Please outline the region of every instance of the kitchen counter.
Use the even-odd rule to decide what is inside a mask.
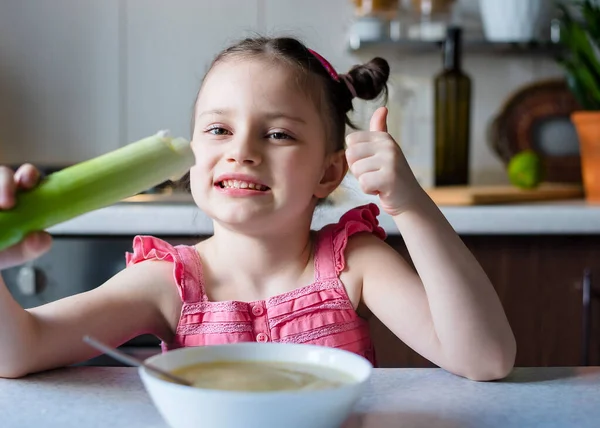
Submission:
[[[439,369],[377,369],[345,428],[379,428],[406,427],[451,428],[466,427],[506,428],[515,427],[576,428],[599,427],[600,421],[600,367],[582,367],[578,368],[517,368],[505,381],[482,383],[466,380]],[[46,428],[97,427],[122,427],[167,428],[144,389],[135,368],[98,367],[77,367],[46,372],[15,380],[0,379],[0,415],[2,428],[42,427]]]
[[[600,205],[589,204],[582,200],[561,201],[479,206],[441,206],[441,211],[457,232],[462,235],[507,235],[566,234],[581,235],[600,234]],[[213,227],[211,219],[198,209],[189,196],[143,196],[89,213],[51,228],[50,233],[62,235],[134,235],[138,234],[191,236],[198,235],[212,235]],[[364,195],[360,196],[354,195],[330,206],[318,207],[314,217],[312,227],[317,229],[328,223],[336,222],[342,214],[353,207],[373,202],[377,203],[378,199]],[[397,235],[398,231],[391,217],[383,212],[379,217],[380,223],[389,235]]]

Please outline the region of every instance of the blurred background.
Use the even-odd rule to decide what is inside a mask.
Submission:
[[[471,184],[506,182],[503,162],[486,141],[486,128],[513,91],[533,82],[563,75],[553,58],[551,26],[552,12],[551,1],[415,0],[406,1],[314,0],[89,0],[20,0],[0,2],[0,162],[14,164],[30,161],[44,167],[63,166],[95,156],[166,128],[174,134],[189,137],[191,108],[201,80],[212,58],[225,46],[244,36],[256,34],[296,36],[326,57],[340,73],[379,54],[391,63],[390,131],[400,142],[417,177],[425,185],[432,184],[434,131],[433,122],[434,109],[433,78],[442,68],[440,42],[444,39],[447,25],[460,25],[463,29],[463,68],[472,80],[470,136]],[[494,10],[497,28],[485,38],[485,3],[505,3],[506,23]],[[357,121],[364,125],[376,105],[355,101]]]

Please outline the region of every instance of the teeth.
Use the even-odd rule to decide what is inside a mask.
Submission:
[[[267,187],[259,184],[251,183],[242,181],[234,180],[222,180],[221,184],[223,188],[249,189],[263,191],[267,190]]]

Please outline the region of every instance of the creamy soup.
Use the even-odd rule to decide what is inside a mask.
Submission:
[[[247,391],[272,391],[295,390],[309,390],[331,388],[356,381],[349,375],[337,370],[314,365],[290,363],[266,362],[212,362],[208,363],[202,363],[173,370],[174,374],[190,381],[195,387],[209,389]]]

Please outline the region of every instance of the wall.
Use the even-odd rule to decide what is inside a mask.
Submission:
[[[189,138],[191,109],[201,79],[213,56],[230,42],[255,32],[271,35],[287,34],[299,37],[330,60],[339,71],[344,71],[354,64],[371,58],[366,54],[351,54],[346,47],[346,36],[353,14],[350,0],[172,0],[168,2],[157,0],[52,0],[3,1],[0,17],[0,162],[6,163],[34,162],[40,164],[62,164],[76,162],[102,153],[165,128]],[[552,60],[541,58],[478,56],[467,55],[464,65],[474,80],[475,89],[472,137],[472,182],[477,183],[496,182],[505,180],[502,165],[485,144],[485,128],[488,121],[512,90],[532,80],[560,74]],[[431,164],[432,123],[431,116],[431,79],[440,67],[439,54],[421,54],[408,57],[389,51],[385,55],[392,64],[392,97],[390,131],[399,140],[416,174],[423,183],[428,184]],[[358,102],[356,117],[364,126],[375,104]],[[473,9],[477,0],[462,0],[465,7]],[[409,103],[404,111],[396,107],[403,102]],[[415,95],[407,99],[407,90]]]
[[[24,0],[20,1],[3,1],[0,10],[0,160],[4,163],[14,163],[29,160],[38,163],[68,163],[118,147],[120,119],[119,99],[120,87],[118,54],[119,50],[119,9],[117,0],[110,0],[83,2],[75,0]]]

